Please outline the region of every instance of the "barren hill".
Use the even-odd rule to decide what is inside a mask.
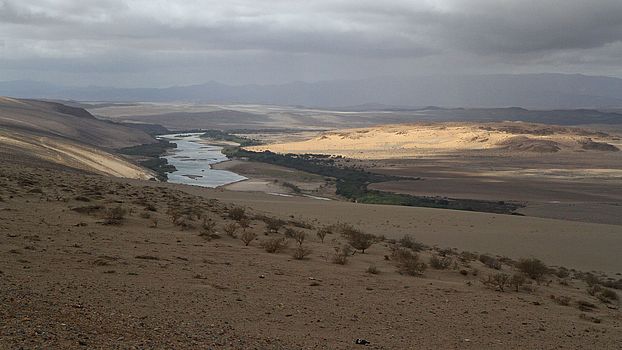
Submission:
[[[0,97],[0,157],[7,157],[21,160],[42,161],[80,170],[107,175],[122,177],[147,179],[153,177],[150,172],[114,154],[111,149],[154,142],[153,138],[142,131],[99,120],[83,109],[63,105],[58,103],[30,100],[22,100]]]
[[[329,131],[307,141],[265,145],[249,148],[258,151],[268,150],[280,153],[306,153],[338,155],[361,159],[380,159],[414,157],[470,151],[496,151],[550,153],[564,151],[618,151],[622,142],[619,138],[603,133],[574,128],[516,122],[505,122],[501,123],[426,123],[387,125],[365,128]]]

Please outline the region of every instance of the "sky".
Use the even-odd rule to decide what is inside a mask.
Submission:
[[[157,87],[195,84],[211,81],[233,84],[264,84],[393,76],[558,72],[622,77],[622,0],[307,0],[303,1],[277,0],[134,0],[0,0],[0,80],[38,80],[67,85],[97,85],[123,87]]]

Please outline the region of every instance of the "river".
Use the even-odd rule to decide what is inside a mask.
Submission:
[[[163,157],[167,159],[168,163],[176,167],[177,171],[168,174],[168,182],[193,185],[212,188],[229,184],[247,179],[247,178],[238,174],[229,171],[212,169],[210,165],[229,160],[221,151],[222,147],[216,145],[212,145],[200,138],[201,133],[191,133],[189,134],[176,134],[162,135],[158,137],[177,144],[177,148],[171,150]]]

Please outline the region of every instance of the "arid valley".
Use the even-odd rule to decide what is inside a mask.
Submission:
[[[416,114],[403,114],[397,124],[389,111],[370,115],[362,125],[351,125],[356,114],[278,106],[161,104],[67,104],[7,98],[0,101],[0,185],[0,299],[0,348],[126,348],[357,349],[362,338],[373,349],[617,348],[622,335],[620,306],[622,230],[622,158],[620,132],[605,125],[560,126],[517,121],[421,121]],[[185,157],[172,144],[192,133],[198,151],[219,149],[231,159],[210,166],[237,175],[220,188],[188,185],[202,175],[189,175],[169,167],[162,159],[189,162],[209,161]],[[161,117],[181,109],[196,109],[191,116]],[[178,171],[184,183],[164,180]],[[176,134],[178,138],[156,139],[163,134]]]

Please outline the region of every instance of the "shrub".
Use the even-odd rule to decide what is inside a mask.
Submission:
[[[571,299],[569,297],[565,296],[560,296],[550,295],[551,299],[558,304],[564,306],[569,306],[570,304]]]
[[[283,237],[278,237],[280,238],[273,238],[263,242],[261,244],[265,251],[269,253],[277,253],[283,250],[287,247],[288,243],[287,239]]]
[[[117,207],[110,208],[107,210],[104,218],[104,224],[109,225],[115,225],[119,224],[124,220],[126,215],[127,215],[127,210],[124,208],[120,206],[115,206]]]
[[[366,270],[367,273],[372,274],[379,274],[380,272],[378,268],[374,265],[370,265]]]
[[[488,255],[483,254],[479,256],[479,261],[481,262],[488,267],[493,269],[500,270],[502,266],[501,262],[498,260]]]
[[[153,217],[151,220],[151,222],[150,227],[153,228],[157,228],[158,226],[158,219],[157,217]]]
[[[323,244],[326,236],[328,234],[332,233],[330,229],[330,228],[326,227],[326,226],[319,229],[316,234]]]
[[[269,232],[273,233],[277,233],[280,228],[284,225],[284,221],[274,218],[267,217],[263,220],[266,224],[266,230]]]
[[[240,237],[241,241],[247,246],[254,240],[255,240],[257,236],[254,232],[250,231],[244,231]]]
[[[530,258],[528,259],[521,259],[516,266],[520,271],[524,273],[531,278],[539,282],[549,271],[548,267],[543,263],[539,260],[534,258]]]
[[[246,217],[246,213],[245,208],[237,206],[233,206],[235,207],[230,208],[228,212],[228,217],[236,221],[239,221]]]
[[[216,223],[210,219],[204,218],[204,219],[201,226],[201,231],[200,235],[206,237],[210,238],[215,238],[219,237],[216,233]]]
[[[418,276],[423,274],[427,267],[427,265],[423,262],[419,261],[419,255],[411,250],[399,247],[396,247],[392,253],[393,259],[396,263],[398,268],[398,272],[409,275],[414,276]]]
[[[410,249],[416,252],[422,251],[426,249],[427,247],[423,244],[415,241],[410,235],[406,234],[398,242],[400,246]]]
[[[508,283],[510,281],[510,277],[508,274],[502,273],[496,273],[494,274],[489,274],[486,279],[483,279],[482,282],[485,286],[498,289],[499,291],[503,292],[505,287]]]
[[[302,260],[312,253],[312,250],[301,245],[299,245],[294,251],[292,255],[293,258],[297,260]]]
[[[183,230],[188,230],[194,228],[194,224],[191,218],[187,216],[183,216],[179,217],[174,221],[174,225],[178,226]]]
[[[520,288],[521,287],[525,284],[526,280],[525,274],[521,273],[514,273],[511,278],[510,280],[510,284],[515,288],[516,292],[519,292]]]
[[[436,269],[442,270],[450,267],[453,261],[451,258],[447,257],[441,257],[436,254],[434,254],[430,259],[430,266]]]
[[[227,224],[223,227],[223,231],[229,236],[233,238],[237,238],[237,231],[239,227],[237,223],[233,222],[232,222],[228,224]]]
[[[306,233],[302,231],[296,231],[296,232],[293,238],[294,238],[298,245],[301,246],[304,241],[306,237]]]
[[[367,249],[376,242],[377,238],[373,235],[363,233],[359,231],[353,231],[348,237],[348,241],[351,246],[356,249],[361,251],[362,254],[364,254],[366,249]]]
[[[555,275],[559,278],[563,279],[569,277],[570,275],[570,273],[568,269],[564,267],[560,267],[555,271]]]
[[[601,302],[606,303],[610,303],[611,301],[615,301],[619,300],[619,297],[615,291],[603,287],[600,285],[596,284],[588,288],[588,293],[593,296],[597,297]]]
[[[340,247],[335,247],[335,252],[332,259],[333,263],[343,265],[347,264],[347,258],[353,254],[352,249],[349,245],[344,245]]]

